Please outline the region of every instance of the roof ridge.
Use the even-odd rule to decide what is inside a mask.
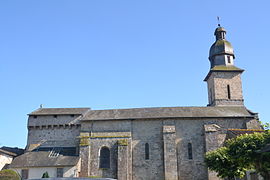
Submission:
[[[234,131],[264,131],[266,130],[256,129],[229,129],[227,130]]]

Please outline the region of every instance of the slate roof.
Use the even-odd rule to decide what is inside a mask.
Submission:
[[[234,72],[240,72],[240,73],[244,71],[244,70],[239,68],[235,66],[228,66],[218,65],[220,66],[215,66],[212,68],[210,70],[204,80],[205,81],[207,81],[210,76],[211,73],[214,72],[229,72],[227,71]]]
[[[12,168],[32,167],[48,167],[67,166],[74,166],[78,163],[79,159],[79,157],[77,156],[66,156],[60,155],[56,157],[49,157],[50,153],[49,151],[40,151],[38,152],[27,152],[24,154],[15,158],[12,162],[9,167]]]
[[[256,113],[252,113],[243,106],[230,106],[223,107],[168,107],[146,108],[122,109],[98,110],[93,110],[89,111],[82,117],[81,121],[94,120],[111,120],[132,119],[139,119],[162,118],[207,118],[230,117],[254,117]]]
[[[230,71],[243,72],[244,70],[239,68],[235,66],[230,65],[232,66],[225,66],[221,65],[219,66],[213,66],[215,67],[211,68],[211,71]]]
[[[24,149],[19,148],[15,147],[16,148],[12,147],[8,147],[4,146],[0,148],[0,152],[11,156],[15,156],[13,157],[20,155],[24,153]]]
[[[72,114],[76,115],[80,115],[85,113],[89,110],[91,109],[89,108],[40,108],[34,111],[27,115],[72,115]]]
[[[2,149],[0,149],[0,154],[5,154],[13,157],[18,156],[16,154],[8,151],[6,151]]]

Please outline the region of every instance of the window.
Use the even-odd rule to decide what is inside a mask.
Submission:
[[[110,151],[108,147],[102,147],[100,151],[100,163],[99,167],[102,168],[110,168]]]
[[[52,116],[55,118],[57,118],[57,115]]]
[[[145,160],[149,160],[149,144],[147,142],[145,145]]]
[[[210,100],[210,103],[212,103],[212,89],[210,87],[210,98],[209,96]]]
[[[57,168],[57,177],[63,177],[63,168]]]
[[[227,61],[230,65],[231,61],[230,56],[227,56]]]
[[[71,115],[70,116],[70,117],[74,117],[76,115],[73,114]]]
[[[22,169],[21,172],[21,176],[23,180],[26,179],[28,179],[29,170],[27,169]]]
[[[192,144],[190,143],[188,143],[188,159],[193,159],[192,152]]]
[[[33,116],[36,120],[37,116],[36,115]]]
[[[227,85],[227,89],[228,99],[231,99],[230,86],[231,85]]]

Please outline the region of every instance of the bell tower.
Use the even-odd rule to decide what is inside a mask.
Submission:
[[[237,67],[234,64],[235,55],[231,43],[226,40],[226,30],[219,25],[216,29],[214,34],[216,38],[216,40],[213,44],[210,49],[209,56],[210,66],[210,70],[205,79],[203,80],[207,82],[208,88],[208,106],[242,106],[244,105],[243,101],[241,75],[244,70]]]

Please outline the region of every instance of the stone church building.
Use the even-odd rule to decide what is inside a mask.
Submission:
[[[10,167],[20,173],[23,178],[40,178],[44,172],[48,172],[50,177],[101,177],[114,178],[120,180],[212,180],[218,179],[215,173],[208,170],[204,162],[204,156],[206,152],[222,146],[230,132],[246,130],[253,131],[260,129],[257,113],[253,113],[245,107],[242,92],[241,76],[244,70],[235,66],[235,57],[232,45],[225,38],[226,32],[223,27],[218,26],[214,34],[216,39],[210,50],[209,56],[210,64],[210,69],[204,80],[207,84],[208,92],[208,105],[201,107],[169,107],[99,110],[92,110],[88,108],[40,108],[29,114],[28,123],[28,135],[26,153],[14,159]]]

